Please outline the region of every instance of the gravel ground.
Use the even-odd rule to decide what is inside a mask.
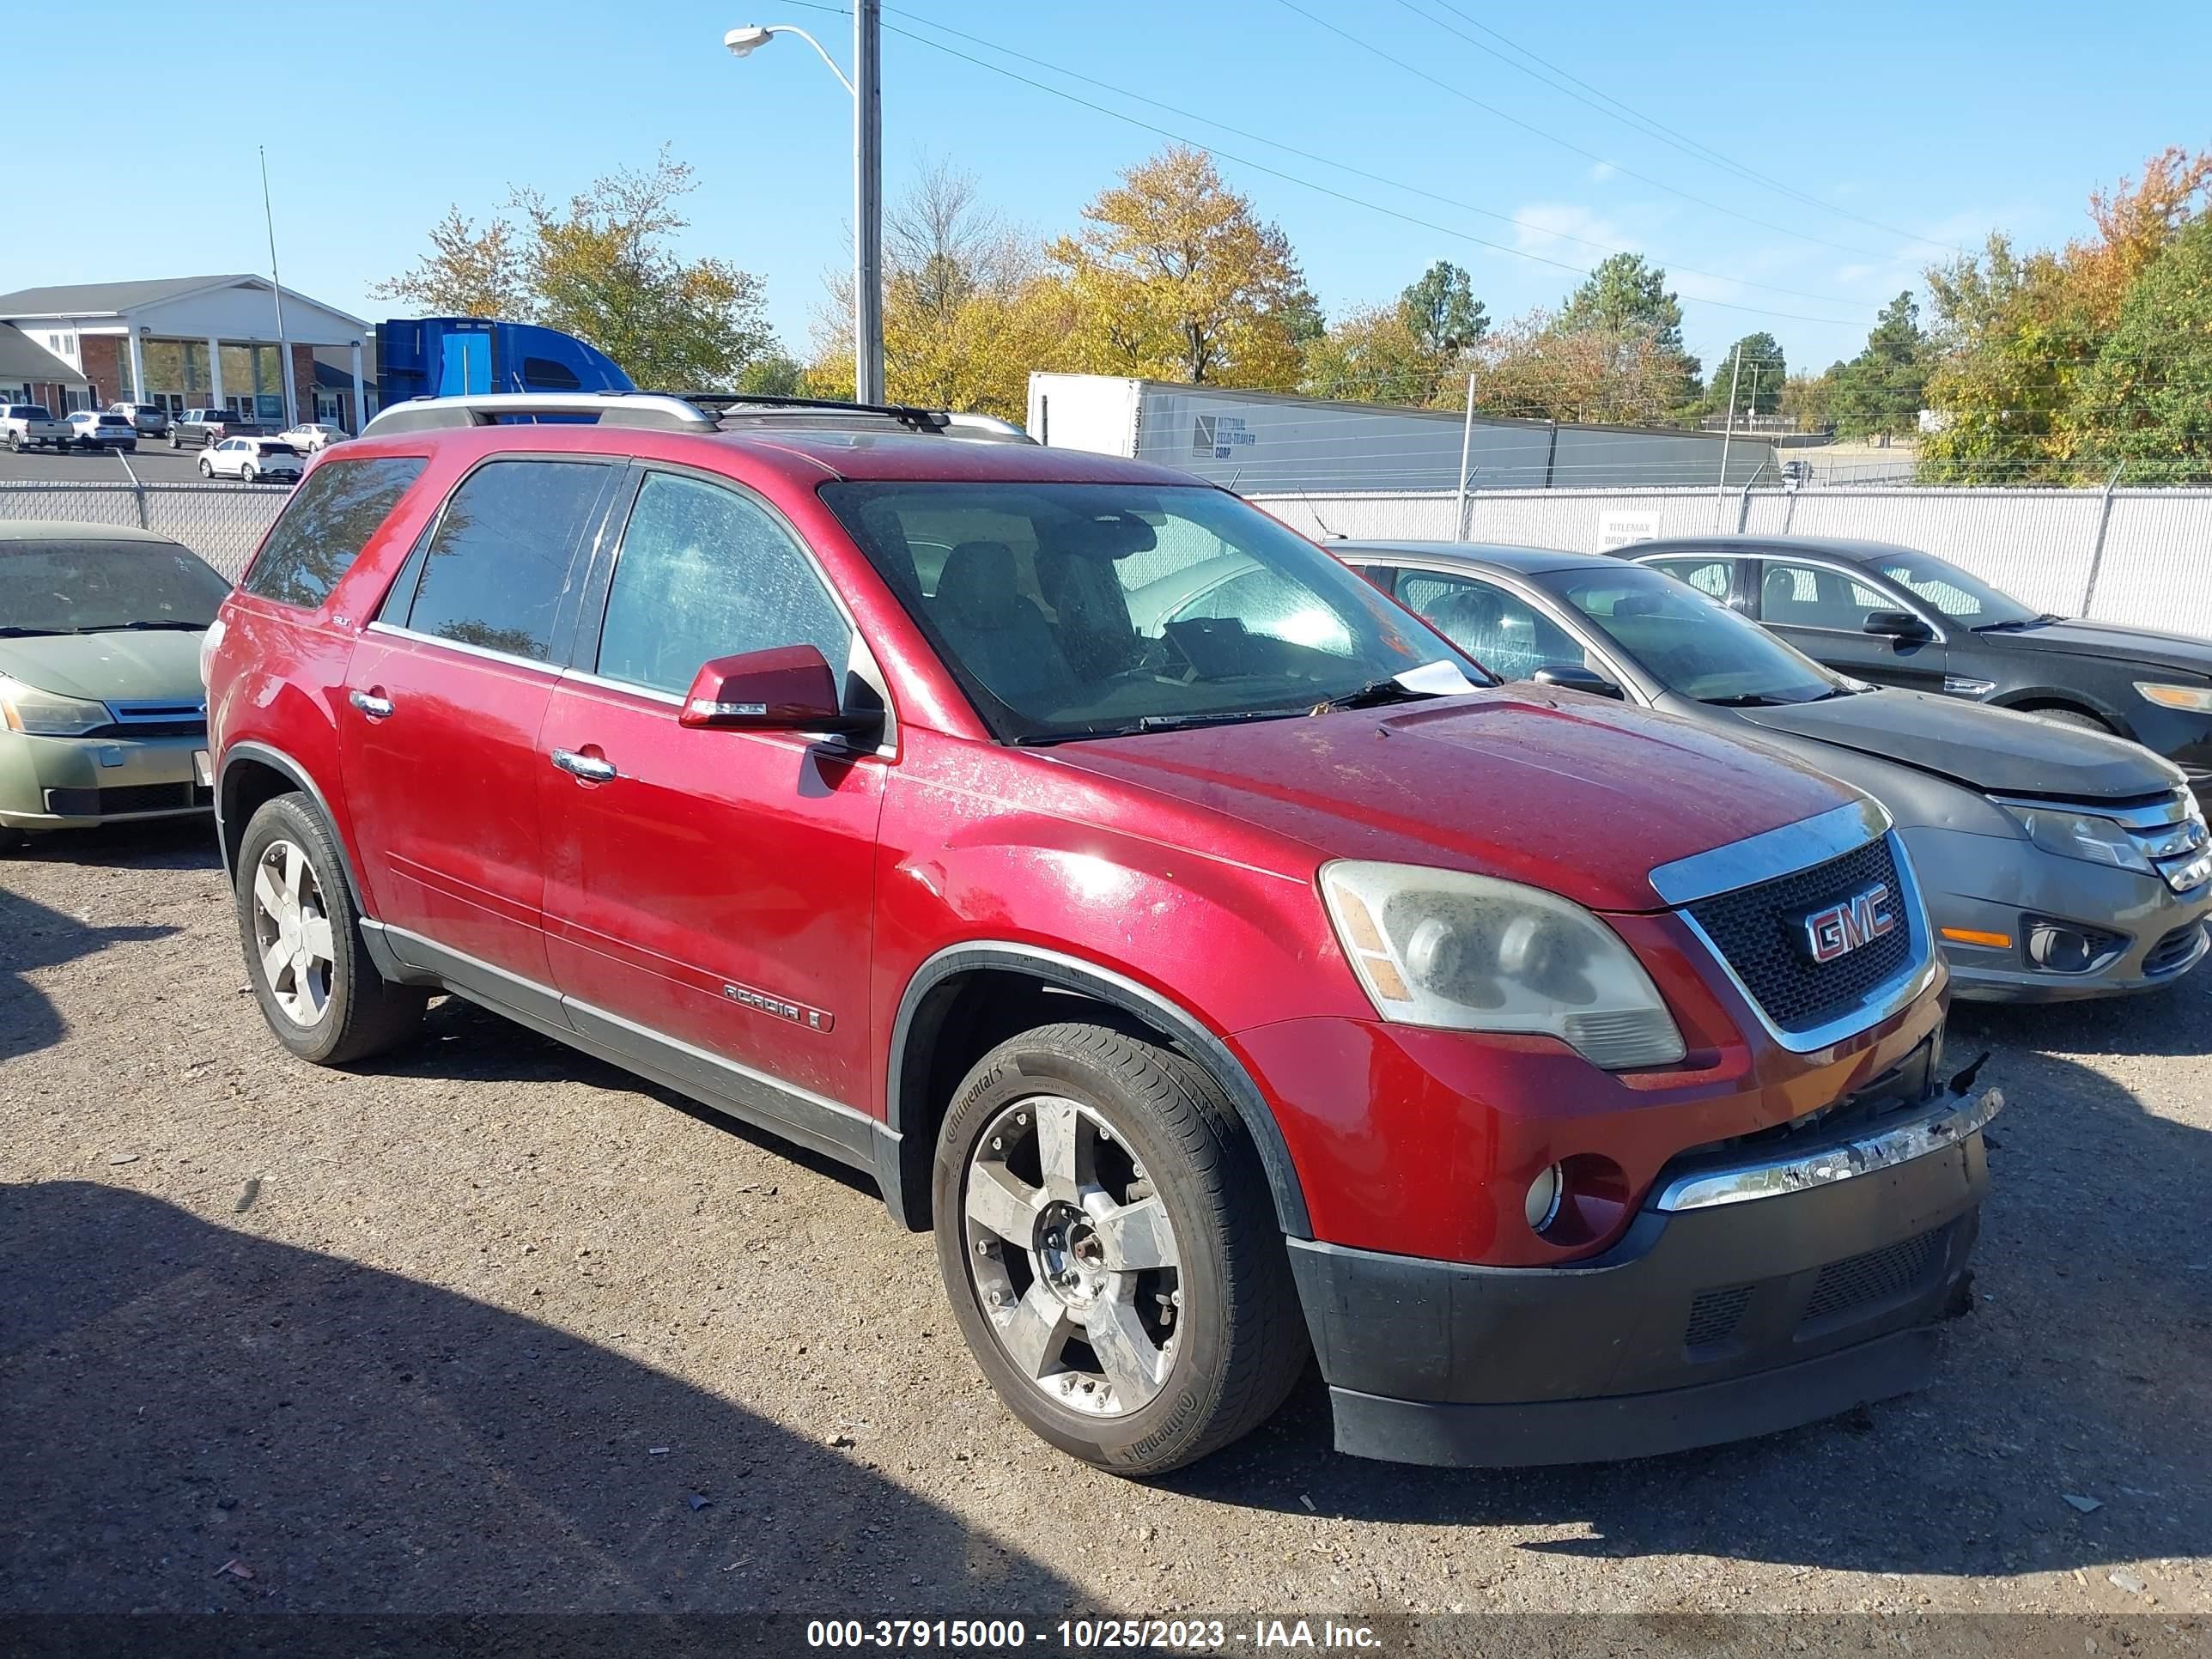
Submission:
[[[1037,1443],[995,1404],[957,1337],[924,1238],[896,1229],[870,1187],[454,1000],[436,1006],[422,1048],[353,1075],[296,1064],[265,1033],[243,977],[227,893],[200,826],[77,839],[0,865],[0,1610],[668,1611],[1249,1613],[2036,1611],[2197,1630],[2212,1605],[2212,1226],[2208,1226],[2212,971],[2152,1000],[2039,1012],[1960,1009],[1951,1053],[1996,1050],[1986,1073],[2014,1102],[1996,1129],[1974,1314],[1950,1326],[1940,1382],[1919,1396],[1754,1443],[1632,1464],[1515,1474],[1401,1469],[1336,1456],[1311,1376],[1274,1425],[1199,1467],[1149,1487],[1102,1475]]]

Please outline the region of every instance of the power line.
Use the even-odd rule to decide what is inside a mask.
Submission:
[[[1457,240],[1587,278],[1589,270],[1500,243],[1359,198],[1096,102],[960,51],[944,43],[886,22],[884,27],[932,50],[1115,119],[1198,149],[1206,150],[1240,165],[1325,196]],[[1716,299],[1703,299],[1696,303],[1750,314],[1846,328],[1858,325],[1853,319],[1808,315]],[[809,9],[835,10],[827,6],[808,5]],[[787,0],[787,3],[802,4],[805,0]]]
[[[1610,167],[1626,176],[1708,210],[1778,234],[1864,258],[1887,262],[1890,256],[1852,245],[1844,244],[1759,218],[1700,197],[1616,162],[1488,103],[1378,46],[1357,32],[1337,25],[1289,0],[1278,0],[1278,3],[1323,29],[1356,45],[1370,53],[1495,117],[1595,163]]]
[[[1697,159],[1829,213],[1927,246],[1954,252],[1967,252],[1956,245],[1923,236],[1836,205],[1755,169],[1607,94],[1472,16],[1449,0],[1432,0],[1442,9],[1572,84],[1564,85],[1518,63],[1437,18],[1417,9],[1409,0],[1397,0],[1401,6],[1514,69]]]
[[[901,13],[909,20],[985,49],[1139,102],[1372,182],[1562,241],[1574,243],[1610,256],[1631,251],[1611,245],[1531,224],[1518,216],[1484,207],[1381,174],[1157,99],[911,13]],[[1653,252],[1670,270],[1793,297],[1874,311],[1879,307],[1869,302],[1844,296],[1794,289],[1690,266]]]

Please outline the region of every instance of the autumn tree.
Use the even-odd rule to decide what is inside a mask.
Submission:
[[[1402,307],[1359,308],[1342,317],[1305,348],[1301,390],[1314,397],[1419,406],[1431,403],[1437,394],[1443,359],[1410,326]]]
[[[982,201],[974,176],[941,163],[927,166],[914,185],[888,208],[884,224],[885,387],[890,399],[931,407],[989,413],[1020,422],[1026,415],[1028,372],[1051,365],[1066,328],[1064,300],[1047,276],[1040,249]],[[815,357],[808,378],[816,389],[849,397],[853,387],[851,278],[842,273],[830,282],[830,301],[814,319]]]
[[[1067,365],[1079,369],[1208,384],[1288,388],[1299,374],[1298,327],[1311,301],[1282,230],[1258,218],[1246,198],[1230,189],[1205,151],[1174,144],[1128,172],[1082,210],[1086,228],[1054,242],[1048,254],[1066,284],[1073,325],[1065,349]]]
[[[523,242],[508,220],[492,217],[481,229],[455,205],[430,231],[431,251],[410,270],[370,287],[372,296],[397,301],[431,315],[486,319],[524,319],[535,313],[529,264]]]
[[[1832,427],[1834,382],[1832,370],[1818,374],[1802,374],[1788,376],[1779,391],[1776,411],[1800,431],[1817,431]]]
[[[532,190],[513,191],[501,212],[479,228],[455,208],[431,232],[432,251],[415,268],[371,291],[437,313],[535,322],[570,333],[604,350],[639,385],[683,390],[726,386],[774,344],[763,317],[763,287],[758,278],[720,258],[682,258],[672,243],[689,225],[678,204],[696,187],[691,168],[663,149],[649,169],[618,169],[558,205]]]
[[[1661,407],[1644,419],[1663,419],[1691,410],[1700,396],[1699,361],[1686,352],[1682,336],[1682,313],[1678,297],[1666,286],[1666,272],[1634,252],[1620,252],[1603,260],[1570,295],[1552,325],[1561,334],[1589,337],[1581,353],[1600,349],[1614,359],[1625,389],[1632,387],[1638,402],[1663,386]]]
[[[2212,220],[2201,219],[2189,225],[2133,279],[2082,386],[2074,422],[2101,459],[2124,464],[2124,477],[2132,482],[2203,482],[2212,476]]]
[[[1682,356],[1662,345],[1651,330],[1617,334],[1598,327],[1566,328],[1559,317],[1538,309],[1486,333],[1474,352],[1477,409],[1508,416],[1615,424],[1657,424],[1674,419],[1682,405]]]

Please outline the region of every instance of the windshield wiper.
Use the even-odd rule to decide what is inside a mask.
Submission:
[[[1970,630],[1978,634],[2002,631],[2021,631],[2066,621],[2067,617],[2056,613],[2046,612],[2032,618],[2013,620],[1977,627]]]
[[[1395,676],[1370,681],[1347,693],[1311,705],[1308,712],[1313,714],[1371,706],[1396,702],[1425,700],[1437,694],[1408,688]]]
[[[1745,693],[1720,697],[1703,698],[1697,700],[1705,706],[1735,708],[1790,706],[1798,700],[1781,699],[1754,693]]]
[[[11,638],[61,636],[79,634],[86,630],[74,628],[52,629],[13,625],[0,625],[0,636]]]
[[[104,624],[78,630],[82,632],[122,631],[152,631],[170,630],[204,631],[211,624],[178,619],[143,620]]]

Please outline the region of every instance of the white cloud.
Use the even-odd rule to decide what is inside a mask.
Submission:
[[[1522,251],[1589,265],[1606,256],[1604,249],[1636,248],[1639,240],[1614,222],[1577,204],[1539,203],[1523,206],[1512,216],[1516,246]]]
[[[1607,182],[1615,176],[1619,170],[1615,165],[1608,161],[1600,161],[1589,169],[1589,177],[1591,182],[1600,184]]]

